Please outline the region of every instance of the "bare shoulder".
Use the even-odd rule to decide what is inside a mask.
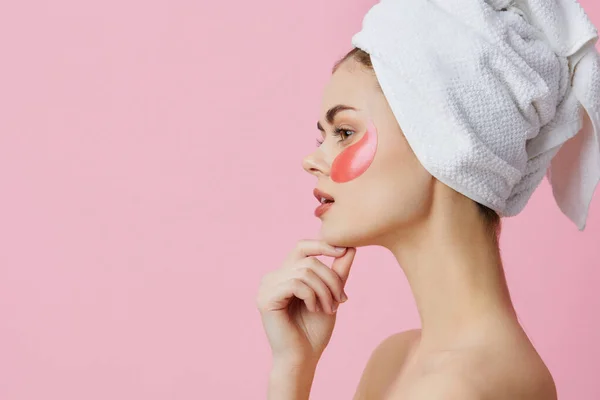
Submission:
[[[421,332],[420,328],[402,332],[392,335],[381,342],[372,353],[366,365],[357,388],[354,399],[373,399],[380,398],[387,392],[389,388],[398,376],[407,356],[418,342]]]
[[[409,400],[480,400],[484,399],[489,400],[556,400],[557,396],[553,381],[548,381],[543,378],[533,381],[516,383],[509,380],[503,384],[498,383],[494,384],[490,383],[486,385],[476,381],[470,377],[454,373],[441,373],[426,375],[401,388],[397,387],[391,388],[387,393],[386,399],[392,400],[396,399]]]
[[[441,399],[448,400],[479,400],[488,398],[469,382],[465,379],[449,374],[440,373],[438,374],[431,374],[416,381],[411,385],[408,391],[391,390],[388,394],[388,399],[425,400],[437,400]]]
[[[378,360],[379,362],[392,359],[397,360],[399,356],[408,353],[412,346],[416,344],[421,335],[421,329],[415,329],[397,333],[390,336],[384,340],[375,348],[369,361],[375,364]]]
[[[482,349],[472,352],[457,351],[440,354],[418,363],[418,368],[406,379],[391,387],[388,393],[387,399],[425,400],[446,399],[533,400],[556,400],[557,396],[555,384],[550,372],[536,353],[517,346],[517,348],[502,348]]]
[[[550,372],[533,347],[527,340],[499,340],[491,341],[485,345],[418,355],[414,352],[420,344],[421,330],[411,330],[390,336],[376,347],[367,363],[354,396],[354,400],[370,399],[435,400],[443,399],[534,400],[556,400],[557,396],[555,384]]]
[[[469,377],[459,375],[452,373],[440,373],[426,376],[416,380],[406,387],[400,388],[392,388],[388,391],[386,399],[419,400],[480,400],[484,399],[495,400],[557,400],[556,389],[552,380],[541,379],[518,383],[507,381],[503,385],[498,383],[485,386]]]

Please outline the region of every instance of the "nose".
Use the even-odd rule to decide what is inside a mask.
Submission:
[[[329,175],[329,163],[325,160],[323,156],[322,151],[318,150],[312,153],[305,157],[302,164],[305,171],[309,173],[318,177],[320,175]]]

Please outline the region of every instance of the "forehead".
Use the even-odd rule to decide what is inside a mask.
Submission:
[[[363,66],[351,58],[340,65],[330,78],[324,89],[322,100],[322,109],[324,113],[331,107],[337,104],[345,104],[364,109],[368,108],[373,99],[373,96],[377,95],[377,81],[373,71]]]

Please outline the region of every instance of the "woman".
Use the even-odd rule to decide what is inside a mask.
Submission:
[[[506,284],[498,244],[500,217],[498,212],[466,195],[441,174],[436,178],[424,164],[426,158],[417,156],[393,109],[391,92],[379,80],[370,55],[357,47],[338,62],[324,91],[321,117],[318,123],[322,136],[317,149],[304,159],[304,169],[317,178],[315,196],[321,204],[315,213],[322,221],[321,240],[302,240],[290,253],[282,267],[264,276],[256,299],[272,351],[273,362],[269,385],[269,399],[308,399],[318,360],[329,342],[335,323],[337,310],[347,299],[344,288],[358,246],[379,245],[391,251],[406,274],[418,308],[423,328],[393,335],[381,343],[372,353],[357,388],[355,399],[556,399],[557,395],[552,376],[519,323]],[[320,255],[335,257],[331,269],[315,257]],[[504,6],[493,11],[507,11]]]

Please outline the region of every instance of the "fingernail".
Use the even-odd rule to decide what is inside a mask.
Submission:
[[[346,250],[346,248],[344,247],[335,247],[335,250],[339,252],[342,252]]]
[[[335,313],[337,310],[338,306],[337,304],[333,304],[332,308],[332,312]]]
[[[347,295],[343,292],[342,291],[341,298],[341,302],[344,302],[348,300],[348,299]]]

